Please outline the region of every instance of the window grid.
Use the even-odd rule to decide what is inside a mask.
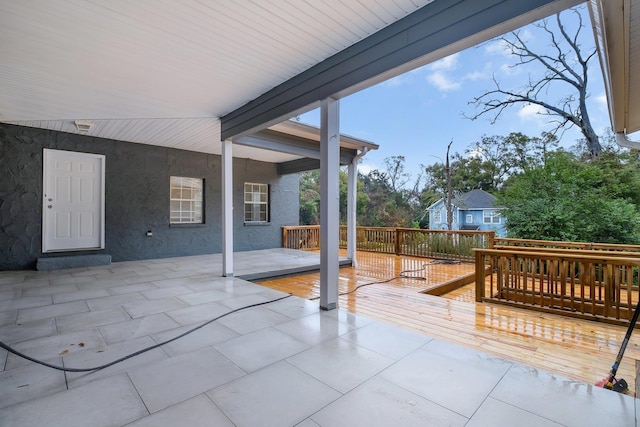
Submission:
[[[484,211],[483,218],[483,222],[486,224],[499,224],[501,221],[501,216],[500,212],[496,211]]]
[[[268,222],[268,184],[250,183],[245,183],[244,188],[244,222]]]
[[[200,178],[176,177],[170,177],[170,223],[175,224],[194,224],[203,223],[203,188],[204,180]]]
[[[471,214],[467,214],[466,217],[466,223],[471,224],[469,223],[473,223],[473,215]]]

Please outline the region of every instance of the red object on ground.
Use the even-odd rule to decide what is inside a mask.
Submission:
[[[604,388],[608,381],[608,377],[606,377],[601,380],[595,383],[595,386],[599,387]]]

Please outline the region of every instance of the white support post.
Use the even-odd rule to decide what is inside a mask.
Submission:
[[[357,201],[357,169],[358,157],[355,157],[352,162],[348,166],[348,179],[347,222],[347,256],[352,262],[353,268],[357,267],[356,232],[357,222],[356,224]]]
[[[321,101],[321,120],[320,139],[321,151],[320,172],[321,184],[320,193],[321,197],[320,228],[321,249],[320,266],[320,308],[324,310],[331,310],[337,308],[338,303],[339,235],[339,172],[340,162],[339,105],[339,100],[328,98]]]
[[[232,164],[233,160],[232,153],[232,140],[226,140],[222,142],[222,157],[221,161],[222,181],[222,258],[222,275],[228,277],[233,276],[233,175]]]

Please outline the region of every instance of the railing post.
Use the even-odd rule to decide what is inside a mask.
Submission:
[[[282,247],[284,248],[288,248],[287,241],[287,228],[283,226],[282,229]]]
[[[476,293],[476,302],[482,302],[484,298],[485,294],[485,256],[481,250],[475,249],[475,271]]]
[[[612,304],[614,291],[613,288],[613,265],[607,263],[606,269],[603,276],[604,282],[604,300],[603,317],[609,317],[611,312],[613,308]]]
[[[488,238],[488,247],[491,249],[493,249],[495,245],[495,231],[491,231]]]
[[[401,237],[399,228],[396,227],[395,230],[395,251],[395,255],[400,255],[400,247],[401,247],[400,243],[400,239]]]

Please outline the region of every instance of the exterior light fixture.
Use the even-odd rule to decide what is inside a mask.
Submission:
[[[75,120],[75,125],[78,132],[79,133],[83,134],[87,134],[93,125],[93,122],[89,120]]]

